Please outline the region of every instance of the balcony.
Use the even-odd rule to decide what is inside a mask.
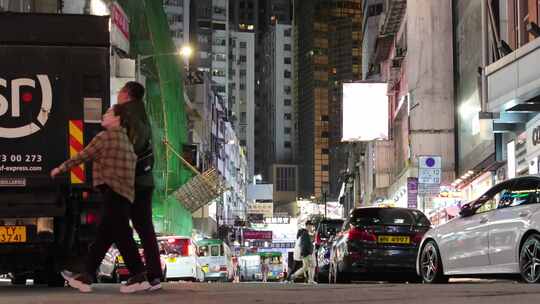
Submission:
[[[521,130],[526,122],[534,115],[540,112],[540,69],[536,66],[540,60],[540,39],[535,39],[527,44],[506,56],[486,67],[487,85],[488,89],[487,104],[487,109],[490,118],[494,119],[494,132],[508,132]]]

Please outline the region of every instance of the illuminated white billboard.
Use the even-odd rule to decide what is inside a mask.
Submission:
[[[388,114],[389,116],[387,89],[387,83],[343,83],[343,134],[342,141],[347,142],[363,141],[384,140],[388,139],[389,126]]]

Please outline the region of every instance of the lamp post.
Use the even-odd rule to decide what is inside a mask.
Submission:
[[[188,44],[186,44],[182,46],[180,50],[180,55],[184,58],[186,66],[187,73],[189,73],[190,67],[190,60],[193,54],[193,48]]]

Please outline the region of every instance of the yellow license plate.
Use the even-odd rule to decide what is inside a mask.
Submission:
[[[203,266],[202,265],[202,270],[205,274],[206,273],[209,271],[209,266],[207,265]]]
[[[26,227],[24,226],[0,226],[0,243],[22,243],[26,242],[27,235],[26,234]]]
[[[409,244],[410,242],[410,237],[408,236],[392,236],[380,235],[379,237],[378,235],[377,241],[378,243],[397,244]]]
[[[169,258],[167,259],[169,263],[175,263],[176,262],[176,258]]]

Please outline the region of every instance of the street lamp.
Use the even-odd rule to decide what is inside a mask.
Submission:
[[[189,44],[185,44],[181,47],[180,51],[180,55],[184,58],[186,66],[187,73],[189,73],[190,65],[190,60],[194,52],[192,47]]]
[[[193,54],[193,50],[191,46],[187,44],[183,46],[182,46],[180,50],[180,52],[181,56],[185,58],[185,59],[189,59],[192,55]]]
[[[141,62],[146,59],[151,58],[158,56],[173,55],[180,55],[185,61],[186,66],[187,64],[187,69],[189,72],[189,63],[190,59],[193,54],[194,50],[193,49],[189,44],[186,44],[181,47],[179,51],[172,53],[155,54],[145,55],[137,55],[136,60],[136,65],[137,71],[136,80],[140,82],[141,70]]]

